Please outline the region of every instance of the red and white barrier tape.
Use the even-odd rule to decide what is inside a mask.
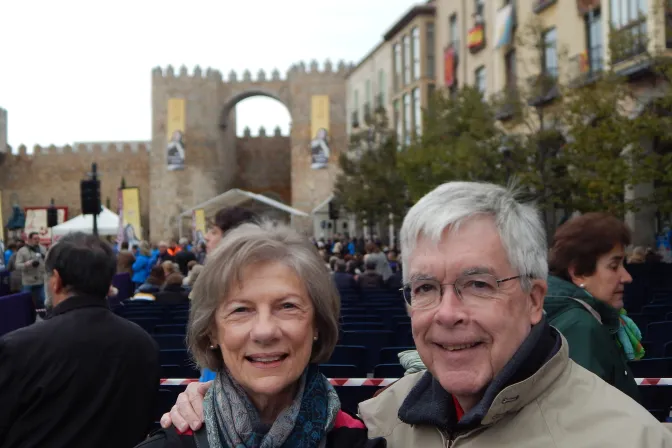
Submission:
[[[332,385],[337,386],[364,386],[387,387],[399,379],[396,378],[377,378],[375,379],[371,378],[330,378],[329,380]],[[166,386],[171,386],[186,385],[194,382],[198,382],[198,379],[162,379],[160,384]]]
[[[396,378],[330,378],[329,380],[332,385],[337,386],[364,386],[387,387],[399,379]],[[636,384],[644,386],[672,386],[672,378],[636,378]],[[162,379],[160,385],[170,386],[185,385],[194,382],[198,382],[198,379]]]

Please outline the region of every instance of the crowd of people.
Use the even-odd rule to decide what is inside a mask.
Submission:
[[[0,337],[0,446],[5,447],[172,447],[353,447],[601,447],[672,447],[672,432],[642,407],[628,362],[642,359],[641,334],[623,308],[624,287],[633,280],[624,265],[631,232],[619,219],[603,213],[590,213],[571,219],[558,229],[549,248],[539,210],[519,200],[513,190],[490,184],[452,181],[437,188],[414,205],[405,217],[400,234],[400,251],[357,240],[310,241],[286,225],[267,222],[242,208],[219,211],[208,232],[205,250],[182,241],[135,248],[122,247],[118,254],[96,237],[74,233],[61,239],[43,256],[21,257],[22,270],[42,268],[49,317],[44,321]],[[341,297],[364,290],[399,290],[409,315],[420,367],[360,404],[357,416],[342,411],[336,390],[318,368],[329,359],[339,339]],[[135,300],[190,304],[186,344],[198,367],[211,373],[212,380],[191,384],[161,421],[162,428],[146,438],[158,392],[158,346],[139,326],[111,312],[106,301],[114,272],[126,269],[137,286]]]

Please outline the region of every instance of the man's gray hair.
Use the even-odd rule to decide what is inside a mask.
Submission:
[[[187,337],[187,345],[198,366],[207,368],[214,371],[221,371],[224,366],[221,352],[210,348],[212,333],[215,327],[215,314],[217,309],[230,292],[232,287],[240,283],[245,267],[268,262],[279,262],[292,269],[305,286],[314,308],[314,322],[319,338],[312,344],[311,363],[324,363],[328,361],[337,343],[339,334],[338,325],[340,313],[340,297],[329,272],[313,245],[304,237],[285,225],[276,225],[270,222],[263,222],[259,224],[246,223],[228,232],[210,256],[195,284],[191,294],[192,298]]]
[[[531,288],[530,278],[546,280],[548,274],[547,243],[544,227],[538,210],[534,205],[521,202],[514,187],[505,188],[494,184],[471,182],[449,182],[438,187],[419,200],[410,210],[404,219],[400,234],[403,266],[409,266],[408,260],[421,236],[429,238],[438,244],[445,229],[449,227],[454,231],[469,219],[478,216],[492,216],[511,265],[522,277],[521,282],[524,290]],[[404,281],[408,281],[410,270],[404,269]]]

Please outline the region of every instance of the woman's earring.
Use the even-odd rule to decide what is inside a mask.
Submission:
[[[318,340],[318,336],[314,336],[313,340],[314,338],[314,341],[316,341]]]
[[[582,283],[578,286],[582,289],[585,289],[585,285]]]
[[[218,347],[218,346],[214,344],[210,344],[209,348],[212,350],[216,350]]]

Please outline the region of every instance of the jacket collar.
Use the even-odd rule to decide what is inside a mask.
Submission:
[[[547,388],[561,373],[568,361],[566,345],[559,333],[543,320],[535,325],[526,339],[502,370],[492,381],[486,389],[480,402],[458,421],[452,397],[429,372],[426,372],[407,396],[399,410],[398,417],[403,422],[414,425],[428,425],[437,427],[448,432],[465,431],[495,422],[508,413],[517,411],[533,400]]]
[[[109,306],[106,299],[92,296],[85,296],[72,296],[55,306],[50,314],[50,318],[81,308],[94,307],[109,308]]]
[[[549,292],[547,296],[565,297],[582,302],[581,305],[585,307],[586,304],[589,308],[588,311],[592,314],[591,310],[599,315],[601,323],[612,333],[616,332],[620,326],[619,315],[620,311],[605,303],[597,299],[584,289],[579,287],[574,284],[556,276],[549,276],[548,280]]]

